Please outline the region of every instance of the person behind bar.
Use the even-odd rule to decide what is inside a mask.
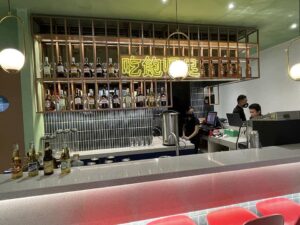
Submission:
[[[244,112],[244,108],[247,108],[248,107],[247,98],[245,95],[239,95],[237,99],[237,106],[234,108],[233,113],[238,113],[242,121],[246,121],[246,117]]]
[[[198,153],[199,143],[200,145],[200,139],[199,134],[200,124],[199,120],[194,114],[194,108],[190,106],[186,112],[186,117],[185,122],[183,128],[183,134],[182,138],[186,140],[189,140],[195,147],[194,152],[195,154]]]
[[[261,106],[259,104],[255,103],[254,103],[249,106],[250,116],[250,120],[255,119],[262,119],[263,117],[261,113]]]

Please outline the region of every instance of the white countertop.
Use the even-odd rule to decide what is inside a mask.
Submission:
[[[176,150],[176,146],[166,146],[162,145],[162,138],[160,137],[154,137],[153,140],[152,144],[148,146],[126,147],[122,148],[118,148],[102,149],[92,150],[73,152],[72,151],[71,155],[76,154],[80,154],[80,158],[83,159],[89,159],[93,157],[101,158],[111,156],[120,156],[133,155],[151,153],[163,152],[174,151]],[[184,140],[180,138],[180,151],[187,149],[193,149],[194,145],[189,141]]]
[[[72,191],[112,186],[151,181],[156,180],[173,178],[220,172],[259,167],[288,163],[300,162],[300,144],[298,145],[276,147],[268,147],[261,149],[254,149],[240,150],[225,152],[220,152],[174,157],[143,160],[102,165],[78,167],[72,168],[72,172],[65,176],[61,176],[59,170],[56,170],[54,175],[48,176],[43,176],[41,172],[39,176],[32,178],[28,178],[25,172],[23,178],[16,180],[10,180],[10,174],[4,175],[0,175],[0,200],[30,196]]]

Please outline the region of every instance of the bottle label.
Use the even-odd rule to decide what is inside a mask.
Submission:
[[[125,98],[125,102],[130,104],[132,99],[131,98],[130,96],[126,96]]]
[[[137,96],[137,102],[143,102],[144,100],[144,96]]]
[[[113,103],[116,104],[120,104],[120,102],[119,98],[115,98],[114,100],[113,98]]]
[[[28,170],[29,174],[30,172],[34,172],[38,170],[38,162],[30,162],[28,165]]]
[[[96,73],[100,74],[99,73],[101,74],[103,71],[104,70],[100,67],[96,68]]]
[[[90,105],[94,105],[95,104],[95,100],[92,98],[88,100],[88,101]]]
[[[60,73],[64,73],[64,69],[63,65],[58,65],[57,68],[57,72]]]
[[[51,107],[51,101],[50,100],[46,100],[45,103],[45,107],[48,109],[52,108]]]
[[[68,159],[66,160],[62,160],[61,163],[61,170],[65,170],[70,168],[71,166],[70,160]]]
[[[53,160],[49,161],[44,161],[44,172],[47,173],[52,173],[54,169],[54,167]]]
[[[81,104],[82,103],[81,98],[77,97],[79,98],[75,98],[75,104]]]
[[[77,74],[78,71],[76,67],[71,67],[71,74]]]
[[[86,67],[84,67],[84,71],[83,69],[84,73],[90,73],[90,68]]]
[[[65,105],[65,99],[64,98],[60,98],[59,101],[59,106],[61,107],[65,107],[66,103]]]
[[[109,103],[110,102],[106,99],[102,99],[100,102],[100,106],[103,107],[108,105]]]
[[[43,72],[45,76],[50,76],[51,74],[50,67],[49,66],[45,66],[43,69]]]

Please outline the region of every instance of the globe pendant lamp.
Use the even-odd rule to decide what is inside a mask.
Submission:
[[[185,79],[188,75],[188,65],[184,60],[178,59],[170,63],[168,71],[169,76],[174,79],[179,78]],[[190,40],[188,36],[185,34],[181,32],[179,32],[178,25],[178,13],[177,0],[176,1],[176,17],[177,31],[169,35],[167,39],[167,46],[169,46],[169,42],[171,37],[175,35],[182,35],[188,40],[188,44],[190,44]],[[190,46],[187,47],[190,49]]]
[[[299,32],[299,36],[293,40],[291,42],[286,50],[287,61],[288,67],[288,74],[290,78],[296,81],[300,81],[300,62],[295,64],[291,66],[290,65],[290,49],[294,43],[300,39],[300,6],[300,0],[299,1],[299,21],[298,26]]]
[[[23,67],[25,62],[25,38],[24,25],[24,21],[19,17],[11,14],[10,0],[8,0],[8,15],[5,16],[0,19],[0,26],[6,19],[15,18],[21,25],[21,29],[22,27],[24,45],[23,48],[23,52],[19,51],[18,49],[12,48],[6,48],[0,51],[0,67],[5,71],[9,73],[16,73],[20,71]]]

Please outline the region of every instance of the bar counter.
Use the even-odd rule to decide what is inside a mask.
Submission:
[[[0,175],[0,224],[40,224],[40,219],[43,219],[43,225],[74,224],[87,224],[91,225],[98,224],[118,224],[144,220],[181,213],[192,212],[200,210],[282,195],[300,192],[300,144],[293,145],[221,152],[165,158],[160,158],[112,164],[88,166],[73,168],[69,175],[61,176],[60,171],[56,170],[54,175],[48,177],[41,175],[34,178],[27,178],[25,173],[23,178],[16,180],[11,180],[9,175]],[[35,217],[31,216],[33,206],[35,210]],[[20,212],[20,216],[16,216],[15,212]],[[50,213],[45,215],[45,211]]]

